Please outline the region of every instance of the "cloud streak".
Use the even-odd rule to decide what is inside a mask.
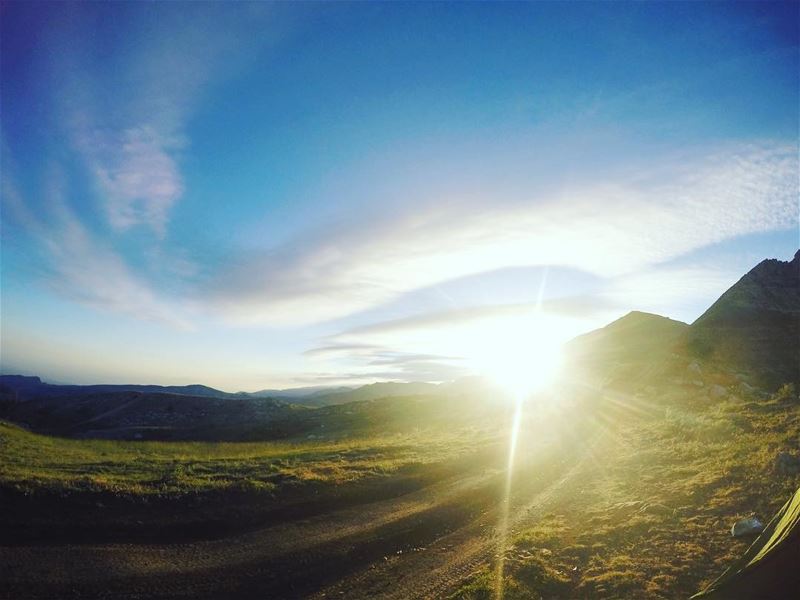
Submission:
[[[171,212],[187,187],[180,168],[180,153],[187,143],[187,124],[208,87],[237,71],[248,51],[256,52],[261,39],[251,33],[264,16],[257,7],[234,11],[212,6],[197,6],[188,11],[165,5],[156,5],[152,10],[133,13],[127,38],[107,47],[96,47],[84,21],[68,19],[52,36],[50,75],[56,93],[58,118],[93,179],[108,223],[118,233],[143,225],[161,238],[165,237]],[[93,58],[105,54],[103,69]]]
[[[75,215],[65,200],[66,195],[63,183],[54,178],[49,182],[47,204],[51,208],[49,220],[37,217],[29,208],[6,173],[3,182],[3,204],[31,237],[44,260],[47,285],[59,294],[76,302],[106,311],[124,314],[137,319],[158,322],[180,329],[191,329],[188,305],[181,306],[162,297],[147,281],[133,273],[126,263],[113,249],[90,233]]]
[[[432,329],[463,324],[488,319],[521,317],[539,311],[552,315],[571,317],[589,318],[597,314],[605,314],[610,310],[619,309],[620,305],[603,297],[582,296],[546,300],[539,304],[534,302],[511,304],[476,306],[428,313],[365,325],[347,330],[344,335],[384,334],[417,329]]]
[[[727,148],[701,157],[685,155],[650,171],[583,185],[563,186],[535,199],[487,198],[469,204],[410,200],[404,210],[390,214],[376,214],[308,234],[282,247],[238,258],[207,290],[213,306],[237,322],[298,325],[340,318],[382,304],[419,288],[462,277],[503,268],[549,264],[576,268],[604,277],[618,277],[735,236],[784,229],[796,225],[797,165],[793,146],[773,143]]]
[[[101,192],[105,199],[105,209],[109,224],[117,231],[123,231],[137,225],[147,225],[160,237],[165,237],[170,211],[183,193],[185,185],[171,150],[176,145],[168,143],[151,126],[143,126],[110,133],[92,132],[90,141],[82,140],[78,144],[83,149]]]

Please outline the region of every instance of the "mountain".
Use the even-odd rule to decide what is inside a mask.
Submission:
[[[687,337],[687,350],[693,356],[726,369],[749,374],[758,384],[766,388],[774,388],[786,382],[800,383],[800,249],[789,262],[774,259],[764,260],[745,275],[716,301],[712,306],[691,325]]]
[[[635,383],[647,378],[652,379],[663,374],[676,348],[681,342],[690,326],[685,323],[647,312],[633,311],[602,328],[577,337],[566,344],[564,353],[570,377],[592,384],[615,385]]]
[[[180,385],[99,384],[93,385],[68,385],[45,383],[39,377],[23,375],[0,375],[0,390],[4,390],[20,400],[26,400],[31,398],[84,396],[90,394],[113,394],[121,392],[139,392],[145,394],[177,394],[183,396],[238,399],[247,398],[271,398],[308,406],[325,406],[329,404],[340,404],[351,401],[344,398],[360,388],[344,386],[317,386],[283,389],[267,389],[254,392],[225,392],[202,384]],[[416,393],[393,387],[407,384],[379,384],[372,392],[365,391],[357,393],[353,396],[353,400],[370,400],[382,396],[397,396]],[[425,386],[430,384],[411,384]]]
[[[40,397],[69,396],[106,393],[131,392],[170,394],[212,398],[239,398],[241,395],[221,391],[201,384],[194,384],[183,386],[173,386],[122,384],[70,385],[60,385],[44,383],[38,376],[2,375],[0,379],[0,385],[13,393],[21,400]]]
[[[291,401],[301,401],[304,399],[322,395],[338,393],[345,393],[351,391],[356,388],[345,386],[331,387],[329,386],[310,386],[306,387],[281,389],[266,389],[253,392],[240,392],[238,394],[253,397],[268,397]]]
[[[355,388],[307,388],[295,390],[263,390],[259,392],[231,394],[200,385],[181,386],[129,385],[53,385],[45,383],[38,377],[7,375],[0,377],[0,418],[15,422],[35,431],[67,437],[148,440],[256,440],[277,439],[306,434],[319,436],[340,429],[387,427],[414,418],[413,414],[405,415],[402,407],[426,398],[439,400],[439,386],[426,383],[378,383]],[[379,408],[371,402],[379,399],[384,400]]]
[[[327,392],[323,391],[300,398],[295,398],[291,401],[308,406],[315,407],[344,404],[352,402],[374,400],[393,397],[436,394],[440,387],[436,384],[421,382],[379,382],[341,391]]]
[[[686,323],[651,313],[633,311],[602,328],[577,337],[567,344],[568,353],[573,357],[607,365],[617,362],[625,362],[643,360],[664,354],[669,348],[689,328]]]
[[[706,373],[727,374],[719,382],[741,375],[761,389],[772,390],[787,382],[800,383],[800,250],[790,262],[768,259],[758,264],[729,289],[691,325],[652,314],[634,311],[602,328],[578,337],[567,344],[565,349],[571,377],[596,385],[611,385],[617,387],[635,387],[640,383],[657,384],[682,378],[699,382],[700,378],[686,371],[688,366],[698,362]]]

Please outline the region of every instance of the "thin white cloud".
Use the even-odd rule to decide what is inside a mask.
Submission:
[[[316,359],[335,359],[343,356],[348,357],[355,355],[362,356],[368,356],[383,349],[379,346],[369,344],[330,344],[328,345],[312,348],[302,353],[305,357]]]
[[[720,150],[708,156],[685,155],[648,172],[587,184],[566,186],[541,198],[519,199],[487,198],[467,205],[442,199],[410,200],[404,213],[380,214],[308,234],[283,247],[241,259],[219,276],[208,293],[214,306],[234,320],[246,323],[303,324],[339,318],[385,303],[415,289],[459,277],[509,267],[547,264],[577,268],[604,277],[622,276],[734,236],[791,228],[797,221],[798,168],[794,146],[766,143]]]
[[[349,329],[343,335],[383,334],[418,329],[435,329],[489,319],[521,317],[539,311],[555,316],[584,318],[592,318],[598,315],[606,315],[609,311],[618,310],[621,306],[605,297],[578,296],[546,300],[539,304],[534,302],[528,303],[489,305],[466,307],[416,315],[371,324]]]
[[[166,300],[145,280],[134,273],[120,256],[109,246],[91,234],[75,215],[66,202],[63,183],[54,179],[49,182],[47,204],[50,208],[48,219],[39,218],[31,211],[6,173],[2,192],[4,208],[8,209],[36,244],[44,259],[46,283],[59,294],[79,303],[108,311],[125,314],[135,318],[163,323],[182,329],[191,329],[188,306]]]
[[[187,143],[187,123],[208,86],[231,75],[264,43],[263,35],[256,35],[259,26],[265,26],[264,13],[258,6],[229,11],[213,5],[195,6],[187,12],[166,4],[154,6],[152,11],[136,13],[129,21],[127,37],[110,46],[95,47],[102,42],[86,31],[87,23],[78,19],[60,25],[47,42],[53,45],[48,55],[56,105],[57,117],[95,182],[101,205],[110,226],[118,232],[138,226],[148,227],[161,239],[165,236],[171,212],[187,187],[180,169],[180,152]],[[102,66],[95,60],[99,53],[104,56]]]
[[[115,230],[125,230],[137,225],[148,225],[161,237],[165,236],[170,210],[184,192],[184,184],[175,159],[170,153],[175,144],[168,143],[152,127],[142,126],[105,134],[94,132],[90,140],[80,139],[79,144],[88,158],[89,163],[105,201],[104,206],[109,223]]]
[[[152,231],[160,241],[166,237],[173,209],[184,194],[186,184],[180,168],[180,154],[188,144],[187,123],[208,85],[233,74],[264,42],[262,35],[252,35],[265,25],[263,8],[256,6],[233,11],[209,5],[188,11],[162,4],[132,15],[126,26],[126,38],[112,41],[91,32],[93,19],[83,19],[82,7],[75,7],[71,18],[44,27],[34,51],[50,90],[54,140],[66,140],[66,147],[42,155],[56,170],[68,168],[61,157],[72,152],[79,172],[83,167],[108,230],[70,208],[64,182],[48,183],[44,203],[27,204],[9,181],[10,152],[4,143],[4,201],[36,245],[47,271],[44,280],[61,295],[85,305],[184,328],[191,327],[190,317],[200,305],[196,300],[172,297],[163,284],[185,291],[199,271],[198,265],[179,249],[170,248],[139,231],[121,243],[117,234],[136,228]],[[130,268],[137,261],[151,265],[149,277]],[[157,273],[163,276],[161,286],[152,280]],[[84,172],[71,181],[83,181]],[[125,246],[124,257],[117,249]]]

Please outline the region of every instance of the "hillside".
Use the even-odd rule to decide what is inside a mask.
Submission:
[[[294,398],[295,402],[308,406],[321,406],[345,404],[352,402],[374,400],[393,397],[436,394],[440,388],[435,384],[420,382],[379,382],[373,384],[369,384],[353,389],[330,391],[321,391],[301,397]]]
[[[634,311],[602,328],[577,337],[566,345],[565,352],[569,378],[592,384],[630,387],[635,384],[646,384],[660,383],[662,378],[673,366],[673,355],[688,329],[687,324],[654,314]]]
[[[225,398],[131,391],[84,393],[64,396],[46,395],[24,400],[7,392],[0,397],[0,417],[19,423],[33,430],[60,436],[90,438],[148,440],[220,440],[261,438],[274,439],[296,434],[302,427],[296,413],[303,410],[280,401],[266,398]]]
[[[720,367],[748,374],[760,385],[774,389],[786,382],[800,382],[800,249],[791,261],[787,262],[771,259],[763,261],[746,274],[691,325],[687,336],[688,351],[694,356]]]

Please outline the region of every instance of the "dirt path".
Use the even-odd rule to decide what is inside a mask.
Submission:
[[[428,510],[480,485],[496,473],[458,478],[450,478],[404,496],[282,524],[224,539],[183,544],[109,544],[62,546],[20,546],[12,548],[0,547],[3,567],[11,573],[20,572],[36,576],[30,569],[39,563],[47,571],[57,564],[70,580],[99,578],[93,564],[102,553],[106,571],[99,576],[106,579],[129,575],[200,571],[217,566],[252,560],[254,556],[267,557],[294,552],[356,534],[366,529],[374,529]]]
[[[331,597],[400,599],[440,597],[491,560],[500,547],[498,525],[506,473],[477,464],[472,472],[448,478],[402,496],[277,525],[224,539],[182,544],[153,544],[41,545],[0,547],[0,596],[10,598],[65,598],[265,598]],[[574,481],[580,462],[556,460],[551,456],[540,456],[541,469],[526,467],[526,477],[516,475],[509,511],[509,530],[535,519],[555,503],[566,485]]]
[[[125,544],[71,545],[41,545],[0,547],[0,595],[7,597],[49,597],[54,590],[73,589],[75,596],[98,596],[101,590],[117,589],[114,596],[143,597],[150,595],[151,585],[157,582],[164,584],[155,595],[173,596],[171,580],[195,579],[186,586],[202,595],[206,581],[210,580],[209,593],[224,587],[225,571],[246,566],[245,579],[252,579],[273,567],[291,565],[292,561],[304,566],[316,560],[323,564],[328,554],[336,554],[336,546],[347,549],[385,538],[390,547],[394,538],[403,545],[404,533],[418,523],[441,520],[456,522],[464,517],[454,508],[464,503],[464,497],[502,477],[496,470],[483,473],[449,478],[403,496],[305,519],[280,524],[246,534],[218,540],[185,544],[149,545]],[[177,590],[176,596],[184,595],[182,590]],[[127,582],[121,591],[120,582]]]
[[[501,512],[499,502],[470,524],[440,538],[420,552],[396,555],[379,565],[372,565],[356,574],[316,593],[314,599],[345,597],[350,598],[380,598],[384,600],[403,600],[415,598],[443,598],[479,570],[493,562],[505,546],[506,539],[499,526]],[[533,484],[521,485],[512,494],[506,531],[511,533],[536,521],[556,506],[563,495],[582,485],[578,475],[585,467],[588,460],[584,457],[554,481],[546,473]]]

